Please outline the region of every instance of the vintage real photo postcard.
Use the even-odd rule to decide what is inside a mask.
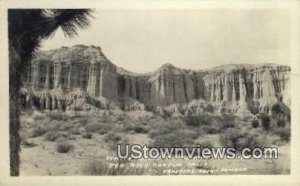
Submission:
[[[1,2],[1,62],[1,149],[1,171],[0,184],[7,185],[13,184],[46,183],[50,184],[52,180],[59,185],[96,183],[123,184],[165,184],[170,180],[173,185],[180,184],[190,185],[204,182],[219,185],[234,183],[247,184],[300,185],[296,178],[299,173],[299,98],[299,22],[300,1],[127,1],[5,1]]]

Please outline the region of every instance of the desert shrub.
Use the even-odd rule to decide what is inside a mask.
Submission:
[[[149,132],[149,136],[152,138],[159,135],[168,134],[173,132],[176,131],[187,128],[185,122],[184,124],[181,120],[167,119],[162,121],[161,121],[157,123],[152,123],[151,128],[152,126],[152,130]]]
[[[292,121],[291,120],[291,114],[289,113],[285,116],[288,122]]]
[[[106,143],[107,142],[113,141],[111,142],[117,142],[121,140],[122,138],[123,137],[119,134],[113,133],[111,132],[107,134],[104,139]]]
[[[253,115],[251,114],[244,114],[246,115],[239,116],[239,119],[246,122],[254,120],[253,119]],[[250,107],[250,112],[252,110]],[[254,109],[253,112],[255,113]]]
[[[203,126],[202,130],[203,128],[203,132],[204,130],[206,134],[216,134],[220,132],[220,129],[218,127],[212,126]]]
[[[70,133],[76,135],[80,135],[81,133],[79,128],[72,128],[70,131]]]
[[[141,117],[140,121],[145,123],[148,124],[153,118],[154,120],[156,116],[154,115],[146,115],[142,117]]]
[[[45,140],[48,141],[52,141],[52,142],[59,138],[60,136],[61,138],[61,134],[57,131],[50,131],[46,133],[44,137]]]
[[[139,123],[135,124],[130,124],[124,127],[124,131],[126,132],[130,132],[132,131],[136,133],[148,133],[150,129],[149,127]]]
[[[36,146],[38,145],[32,142],[28,142],[26,139],[25,141],[21,141],[23,142],[21,143],[23,147],[31,148]]]
[[[165,134],[157,136],[154,137],[154,139],[153,146],[156,147],[178,147],[183,146],[184,142],[183,140],[185,139],[180,138],[174,134],[172,133],[168,134]]]
[[[286,123],[284,119],[279,118],[277,122],[277,126],[280,127],[285,127],[286,125]]]
[[[68,118],[69,117],[61,112],[49,112],[46,114],[47,116],[48,117],[52,120],[62,121],[66,121]]]
[[[109,117],[107,116],[100,116],[102,117],[97,117],[97,123],[107,123],[109,119]]]
[[[202,127],[200,128],[201,127],[197,128],[193,128],[192,130],[197,136],[197,138],[201,136],[203,136],[207,134],[203,129]]]
[[[186,129],[185,130],[181,130],[177,132],[177,135],[187,138],[193,139],[193,140],[198,138],[199,136],[199,132],[194,130]]]
[[[197,127],[203,125],[207,125],[211,124],[212,120],[211,116],[207,114],[202,114],[198,116],[186,116],[184,119],[186,124],[190,126],[194,126]]]
[[[117,121],[124,121],[126,118],[126,114],[121,114],[116,116]]]
[[[165,119],[170,119],[172,115],[172,113],[163,109],[164,110],[160,111],[156,109],[152,111],[153,113]]]
[[[231,114],[223,114],[221,119],[222,119],[221,123],[221,127],[222,129],[233,128],[235,127],[235,116]]]
[[[237,144],[243,148],[247,148],[245,147],[252,148],[258,147],[262,147],[266,146],[264,144],[266,143],[264,138],[261,136],[263,135],[259,136],[251,134],[247,134],[243,140],[239,140],[238,142],[240,142]]]
[[[107,133],[112,130],[113,127],[110,125],[102,125],[102,127],[101,128],[97,130],[97,134],[98,133],[102,135]]]
[[[123,145],[128,144],[128,138],[123,134],[116,133],[112,132],[109,132],[109,133],[105,135],[104,140],[112,150],[116,151],[117,150],[117,146],[118,144]],[[126,150],[124,149],[121,149],[121,153],[123,153],[123,150]]]
[[[81,118],[80,117],[79,122],[82,126],[84,126],[88,123],[88,119],[86,118]]]
[[[162,133],[157,129],[153,129],[155,130],[151,130],[149,133],[149,137],[151,138],[155,138],[154,137],[159,135]]]
[[[253,128],[257,128],[259,125],[259,121],[257,120],[252,120],[251,124]]]
[[[237,152],[241,151],[243,148],[247,148],[262,147],[264,146],[263,138],[259,136],[257,135],[259,134],[248,134],[237,129],[233,128],[234,129],[229,129],[224,132],[221,136],[221,144],[225,147],[230,147],[236,149]]]
[[[186,116],[185,119],[186,124],[190,126],[198,126],[196,127],[200,126],[200,124],[199,120],[197,116]]]
[[[67,136],[66,138],[69,140],[76,140],[76,137],[74,136]]]
[[[33,116],[33,119],[36,120],[41,120],[45,119],[45,116],[41,114],[37,114]]]
[[[271,123],[271,120],[269,116],[265,114],[262,114],[260,117],[261,123],[264,130],[269,131]]]
[[[56,147],[56,151],[60,153],[67,153],[72,149],[75,147],[71,144],[65,139],[59,139],[61,140],[57,140]]]
[[[85,174],[94,176],[99,175],[107,175],[109,172],[109,170],[107,162],[103,161],[95,160],[96,161],[91,161],[87,163],[83,169],[83,171]]]
[[[277,115],[283,114],[284,112],[282,109],[280,104],[279,103],[275,103],[272,107],[271,109],[274,114]]]
[[[37,137],[42,135],[46,133],[46,129],[41,127],[36,127],[38,128],[33,129],[31,137]]]
[[[244,134],[243,134],[239,131],[236,129],[230,129],[226,131],[221,135],[221,142],[223,146],[228,147],[235,147],[236,145],[236,141],[237,143],[238,139],[244,137]]]
[[[57,125],[59,129],[59,130],[64,131],[66,131],[72,128],[73,126],[69,123],[66,122],[66,123],[61,122],[61,123]]]
[[[176,119],[169,119],[164,122],[159,122],[152,126],[153,129],[149,132],[149,135],[153,140],[152,146],[171,147],[177,146],[188,145],[193,144],[194,139],[198,138],[199,134],[198,135],[197,131],[193,131],[188,128],[185,123],[180,120]]]
[[[197,145],[200,145],[202,149],[205,148],[213,148],[214,146],[212,141],[208,140],[205,140],[197,142]]]
[[[194,141],[198,136],[196,132],[188,130],[177,130],[167,133],[163,133],[156,135],[152,138],[153,140],[153,146],[158,147],[170,147],[187,146],[191,145],[195,142]]]
[[[81,136],[86,139],[91,139],[92,138],[92,134],[90,133],[86,133]]]
[[[275,130],[274,133],[276,135],[280,136],[281,140],[285,141],[289,141],[291,136],[291,132],[290,128],[279,128]]]
[[[102,135],[108,133],[112,128],[112,126],[107,124],[97,123],[90,123],[91,124],[87,124],[85,127],[86,132],[96,132]]]

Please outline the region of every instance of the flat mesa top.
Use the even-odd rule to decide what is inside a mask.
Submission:
[[[101,47],[92,45],[91,46],[81,45],[75,45],[71,47],[63,47],[56,49],[45,51],[39,51],[35,57],[36,60],[47,61],[53,61],[51,62],[57,61],[62,62],[67,61],[92,64],[98,62],[103,63],[116,67],[104,54],[101,49]],[[137,73],[129,71],[120,67],[117,67],[117,70],[119,74],[138,76],[147,76],[152,75],[165,70],[169,71],[173,71],[174,73],[179,74],[183,71],[188,72],[194,72],[215,73],[228,72],[245,69],[247,70],[264,69],[270,69],[283,68],[290,71],[290,66],[286,65],[281,65],[270,63],[248,64],[228,64],[206,69],[200,69],[202,70],[194,69],[182,69],[175,66],[171,63],[165,63],[160,66],[155,72],[143,73]]]
[[[109,62],[109,61],[103,53],[100,47],[92,46],[79,45],[75,45],[71,47],[62,47],[60,48],[47,51],[41,51],[37,53],[36,58],[36,59],[40,60],[57,61],[73,61],[86,63],[105,62]]]

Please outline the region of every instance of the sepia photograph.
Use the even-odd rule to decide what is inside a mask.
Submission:
[[[7,127],[8,160],[9,176],[16,177],[41,176],[45,177],[82,176],[136,176],[140,177],[167,176],[178,179],[182,176],[196,176],[214,180],[216,175],[228,175],[232,176],[245,175],[291,176],[293,165],[291,159],[293,150],[297,145],[292,144],[294,125],[293,118],[299,113],[291,107],[296,103],[292,97],[292,82],[292,75],[299,77],[299,73],[293,69],[295,44],[293,23],[295,19],[292,8],[271,8],[248,6],[241,8],[228,7],[208,8],[113,8],[97,6],[88,8],[28,8],[18,8],[8,7],[5,11],[7,23],[7,52],[7,80],[7,109],[8,123],[0,123]]]

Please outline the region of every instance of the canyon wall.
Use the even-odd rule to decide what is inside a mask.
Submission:
[[[195,100],[201,100],[211,104],[217,111],[226,112],[262,112],[269,113],[272,105],[278,101],[283,101],[286,105],[290,105],[289,83],[290,67],[283,65],[267,64],[249,65],[245,64],[241,65],[227,65],[205,70],[194,70],[180,69],[175,67],[171,64],[166,64],[162,66],[155,72],[146,74],[140,74],[132,73],[117,67],[105,57],[100,47],[79,45],[71,47],[63,47],[59,49],[38,53],[30,65],[28,72],[24,77],[23,83],[26,90],[24,94],[28,103],[33,102],[30,97],[43,97],[37,102],[45,107],[47,101],[49,105],[58,105],[57,100],[61,100],[59,104],[65,105],[60,107],[63,108],[77,107],[66,102],[66,95],[72,94],[70,102],[75,101],[80,97],[90,97],[85,100],[91,100],[87,103],[91,105],[89,109],[114,107],[106,105],[117,105],[126,110],[143,109],[148,106],[161,108],[173,105],[172,110],[177,109],[176,104],[183,105],[191,103],[195,104]],[[78,96],[73,92],[82,92]],[[47,106],[53,109],[59,108]]]

